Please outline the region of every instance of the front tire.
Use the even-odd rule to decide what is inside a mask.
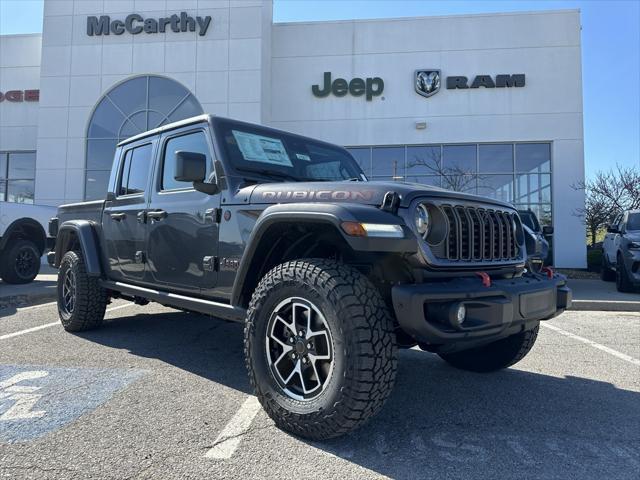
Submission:
[[[40,259],[41,255],[36,245],[31,240],[17,240],[11,247],[6,249],[0,256],[0,276],[6,283],[13,284],[24,284],[32,282],[38,274],[40,269]]]
[[[482,373],[494,371],[510,367],[524,358],[529,352],[535,343],[539,329],[539,324],[533,329],[515,334],[484,346],[458,352],[446,354],[438,354],[441,358],[451,365],[459,369],[475,372]]]
[[[354,268],[321,258],[287,262],[276,267],[263,277],[253,294],[248,311],[244,335],[246,363],[251,383],[262,406],[279,428],[308,439],[319,440],[340,436],[359,427],[380,410],[392,390],[396,376],[397,358],[393,319],[382,297],[370,281]]]
[[[79,332],[97,328],[103,323],[108,297],[107,291],[99,285],[99,278],[89,276],[86,271],[85,263],[81,253],[74,251],[68,251],[62,258],[58,274],[57,291],[57,300],[59,317],[65,330],[71,332]]]

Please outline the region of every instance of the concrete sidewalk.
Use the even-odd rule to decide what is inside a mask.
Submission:
[[[599,280],[585,280],[571,279],[567,282],[573,293],[573,304],[571,310],[616,311],[627,311],[640,312],[640,292],[632,293],[621,293],[616,290],[615,282],[606,282]]]
[[[42,265],[40,273],[32,283],[21,285],[10,285],[0,280],[0,317],[8,315],[15,311],[16,308],[47,302],[54,301],[56,297],[57,270],[54,269],[47,265]]]

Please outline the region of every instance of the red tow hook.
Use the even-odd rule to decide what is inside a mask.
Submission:
[[[541,270],[541,272],[546,273],[547,277],[551,280],[554,276],[554,270],[550,267],[543,267]]]
[[[489,275],[485,272],[474,272],[476,276],[480,277],[482,281],[482,285],[487,288],[491,287],[491,279]]]

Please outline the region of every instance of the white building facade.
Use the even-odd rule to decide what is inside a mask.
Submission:
[[[492,196],[535,211],[544,223],[554,224],[554,262],[560,267],[585,267],[585,228],[575,212],[584,205],[583,192],[573,187],[584,179],[580,19],[579,11],[566,11],[307,23],[272,23],[272,2],[255,0],[98,0],[45,0],[43,34],[0,36],[0,201],[19,201],[55,205],[103,196],[116,142],[161,124],[205,112],[269,125],[348,146],[369,177],[417,182]]]

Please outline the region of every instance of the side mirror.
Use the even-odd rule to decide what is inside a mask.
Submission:
[[[192,182],[195,190],[212,195],[219,191],[217,184],[213,183],[205,183],[205,179],[207,168],[207,156],[201,153],[182,151],[177,151],[175,155],[176,166],[174,178],[178,181],[188,182]]]
[[[608,225],[607,230],[608,233],[613,233],[615,234],[620,233],[620,232],[617,226],[612,225]]]
[[[554,229],[553,226],[543,226],[542,231],[544,236],[545,235],[551,235],[554,233]]]
[[[200,153],[181,151],[177,151],[175,155],[176,166],[174,178],[178,181],[187,182],[203,182],[206,174],[206,156]]]

